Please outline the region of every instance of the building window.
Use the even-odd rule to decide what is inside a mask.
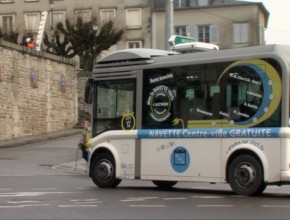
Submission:
[[[198,41],[203,42],[209,43],[210,41],[210,27],[208,26],[198,26]]]
[[[202,7],[203,6],[208,6],[209,4],[209,0],[198,0],[198,6]],[[223,1],[222,0],[222,2],[223,2]]]
[[[89,22],[91,18],[91,10],[76,10],[75,13],[77,16],[77,17],[81,17],[83,20],[83,22]]]
[[[187,3],[189,1],[185,0],[174,0],[174,7],[177,8],[182,8],[188,6]]]
[[[187,36],[191,35],[190,34],[189,26],[176,26],[175,25],[174,30],[175,35]]]
[[[233,29],[234,43],[248,43],[249,27],[248,23],[234,23],[233,25]]]
[[[53,17],[52,15],[53,19],[53,24],[58,25],[56,24],[61,23],[65,24],[65,11],[53,11]]]
[[[174,0],[174,8],[181,8],[190,7],[194,7],[198,6],[198,0]]]
[[[189,4],[190,4],[191,7],[195,7],[198,6],[198,1],[196,0],[190,0]]]
[[[13,0],[1,0],[1,3],[13,3],[15,1]]]
[[[132,48],[142,48],[142,41],[127,41],[127,48],[131,49]]]
[[[141,28],[141,9],[139,8],[135,9],[126,9],[126,24],[127,28],[132,29],[137,28]]]
[[[210,25],[200,25],[202,26],[198,26],[194,29],[196,29],[196,35],[197,41],[202,42],[210,43],[214,44],[218,44],[219,42],[219,31],[218,26]]]
[[[107,21],[114,20],[116,17],[116,10],[114,9],[103,9],[100,11],[101,21],[101,22],[105,22]]]
[[[3,15],[1,16],[0,17],[0,26],[4,34],[5,33],[9,33],[13,31],[14,31],[14,24],[15,20],[14,15]]]
[[[40,13],[26,13],[25,16],[25,26],[27,31],[36,32],[38,31],[40,20]]]

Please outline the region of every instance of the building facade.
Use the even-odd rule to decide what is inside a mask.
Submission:
[[[197,41],[206,42],[218,45],[222,49],[245,47],[265,44],[265,30],[267,27],[269,13],[262,3],[257,3],[232,0],[125,0],[118,0],[118,5],[115,0],[108,0],[104,1],[94,0],[87,0],[83,1],[77,0],[0,0],[0,27],[3,32],[15,31],[21,34],[33,33],[36,37],[39,28],[42,12],[48,11],[45,28],[45,32],[52,35],[54,28],[58,22],[64,22],[66,18],[75,20],[77,16],[81,16],[85,20],[89,20],[96,16],[98,22],[93,26],[96,28],[107,19],[114,19],[117,26],[124,29],[124,35],[121,41],[116,45],[111,47],[109,51],[103,53],[103,56],[115,51],[126,48],[143,48],[168,49],[168,40],[166,36],[166,5],[169,1],[174,7],[172,27],[173,25],[173,30],[172,34],[195,37]]]
[[[198,41],[210,43],[218,45],[220,49],[224,49],[263,45],[265,44],[265,36],[264,31],[267,27],[269,13],[263,5],[262,3],[245,2],[230,0],[176,0],[173,2],[174,6],[174,15],[173,34],[193,37]],[[166,22],[165,13],[166,4],[167,0],[152,1],[153,14],[152,12],[152,46],[155,48],[164,49],[166,44],[165,33]]]
[[[108,0],[104,1],[94,0],[87,0],[83,1],[77,0],[0,0],[0,27],[3,32],[15,31],[21,34],[33,33],[35,37],[36,37],[41,19],[42,12],[47,11],[48,15],[46,21],[45,30],[48,34],[54,30],[55,26],[58,22],[64,22],[66,18],[70,19],[74,19],[78,16],[80,16],[86,21],[96,16],[98,23],[94,25],[97,29],[99,24],[107,19],[114,19],[117,26],[123,28],[125,31],[123,38],[117,45],[111,48],[113,51],[125,48],[144,47],[151,48],[151,34],[148,30],[148,22],[151,15],[151,5],[150,1],[138,0],[118,0],[118,4],[116,4],[116,0]]]

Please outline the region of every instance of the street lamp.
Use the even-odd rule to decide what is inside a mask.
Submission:
[[[173,5],[174,1],[172,0],[167,0],[166,3],[166,35],[165,48],[168,50],[170,50],[170,46],[168,42],[169,38],[173,35],[173,29],[174,23],[173,19],[174,13],[174,9]]]
[[[53,10],[54,0],[49,0],[50,10],[50,14],[51,26],[51,30],[55,29],[53,27]]]
[[[53,10],[54,0],[49,0],[50,10],[51,29],[52,35],[50,36],[52,36],[51,40],[52,52],[54,52],[55,46],[55,38],[54,31],[53,16]]]

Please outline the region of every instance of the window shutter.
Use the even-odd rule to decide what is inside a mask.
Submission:
[[[141,9],[127,9],[126,14],[126,24],[128,28],[140,28],[141,26]]]
[[[233,35],[234,39],[234,43],[248,43],[248,38],[249,32],[248,23],[234,23],[233,26],[233,31],[234,31]]]
[[[240,41],[240,30],[238,24],[235,24],[234,22],[233,27],[233,33],[234,43],[240,43],[241,39]]]
[[[218,26],[210,26],[210,43],[214,44],[218,44],[219,42],[219,31]]]
[[[198,36],[198,26],[194,26],[193,29],[193,37],[197,40],[195,41],[199,41]]]
[[[115,9],[103,9],[105,10],[101,10],[101,21],[104,22],[112,20],[114,20],[116,16],[116,12]]]
[[[241,34],[242,32],[241,39],[241,43],[246,43],[248,42],[248,38],[249,32],[248,23],[245,23],[241,25]]]
[[[29,13],[25,14],[26,30],[31,31],[33,32],[38,31],[38,27],[40,22],[40,14],[38,13]]]
[[[191,37],[192,35],[190,28],[190,26],[186,26],[186,36]]]

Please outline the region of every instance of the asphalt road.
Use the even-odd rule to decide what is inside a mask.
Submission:
[[[238,196],[233,193],[228,185],[223,184],[185,183],[178,183],[174,189],[166,191],[159,190],[149,181],[123,181],[116,189],[101,189],[95,186],[87,176],[86,167],[79,155],[77,167],[75,167],[77,135],[64,138],[5,149],[0,149],[0,219],[290,219],[290,186],[277,187],[269,186],[261,197],[252,197]]]

